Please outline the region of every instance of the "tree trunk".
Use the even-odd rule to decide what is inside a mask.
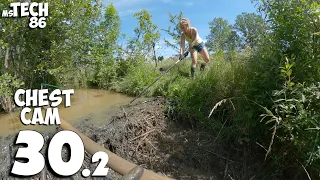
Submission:
[[[154,42],[152,47],[153,49],[155,63],[155,67],[157,68],[157,59],[155,49],[155,44]]]
[[[6,113],[7,112],[12,112],[15,106],[12,101],[11,97],[0,97],[0,104]]]
[[[6,50],[4,62],[4,71],[7,72],[8,71],[8,67],[9,55],[9,44],[6,48]]]

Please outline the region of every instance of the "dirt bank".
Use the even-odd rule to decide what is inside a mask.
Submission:
[[[96,126],[90,123],[90,117],[84,120],[75,127],[102,146],[123,158],[149,169],[176,179],[221,179],[223,172],[220,167],[223,167],[223,158],[219,157],[211,152],[214,147],[212,143],[213,138],[206,134],[186,129],[168,119],[165,113],[165,100],[161,98],[157,98],[128,108],[124,108],[115,114],[102,126]],[[7,177],[13,162],[13,155],[16,153],[17,147],[12,145],[16,136],[10,136],[2,139],[0,143],[2,151],[0,154],[0,164],[2,165],[0,171],[0,177]],[[51,172],[45,168],[41,173],[33,178],[50,179],[54,177]],[[90,156],[86,154],[86,160],[82,168],[89,168],[92,173],[98,164],[90,164]],[[117,179],[121,176],[109,169],[108,179]],[[80,172],[70,179],[83,179]],[[45,134],[46,144],[53,134]],[[67,150],[63,149],[63,156],[67,157]],[[47,148],[43,148],[44,153]]]

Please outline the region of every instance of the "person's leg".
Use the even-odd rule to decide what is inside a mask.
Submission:
[[[206,48],[204,48],[198,53],[200,53],[203,59],[206,63],[209,63],[210,62],[210,58],[208,52]]]
[[[199,53],[201,54],[202,58],[205,62],[206,63],[201,64],[200,70],[202,70],[202,72],[205,68],[206,64],[210,62],[210,58],[207,50],[204,46],[201,51]]]
[[[192,61],[191,68],[191,76],[194,77],[195,70],[197,65],[197,51],[193,49],[191,49],[190,52],[191,57]]]

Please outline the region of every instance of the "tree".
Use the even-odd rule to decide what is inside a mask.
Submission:
[[[245,12],[240,15],[237,16],[234,26],[234,29],[238,31],[240,34],[241,39],[241,43],[242,49],[244,46],[248,46],[254,49],[262,39],[267,27],[262,17],[254,13],[247,13]]]
[[[237,34],[233,31],[233,27],[232,25],[228,23],[228,21],[222,18],[214,18],[213,20],[209,22],[210,33],[209,34],[206,38],[207,38],[206,46],[208,47],[208,51],[217,53],[220,52],[227,53],[225,52],[230,52],[234,50],[238,47],[239,42],[239,38]]]
[[[105,7],[104,16],[100,23],[99,24],[95,29],[96,33],[95,41],[94,43],[96,47],[95,50],[98,51],[98,54],[103,54],[107,59],[112,60],[113,58],[113,51],[116,47],[117,43],[117,39],[119,38],[120,32],[120,17],[116,9],[113,4],[114,3],[111,3]]]
[[[177,53],[180,53],[180,41],[181,31],[179,23],[183,16],[183,12],[181,10],[180,13],[175,15],[174,15],[170,13],[169,12],[169,16],[170,20],[169,21],[171,25],[169,25],[168,29],[161,29],[164,31],[172,38],[172,43],[171,41],[164,38],[164,43],[165,41],[166,46],[173,48]]]
[[[266,17],[266,21],[270,27],[271,31],[270,42],[272,43],[272,47],[277,57],[274,59],[283,59],[282,56],[292,57],[296,65],[292,70],[296,72],[295,79],[297,81],[302,81],[311,82],[320,80],[319,68],[320,70],[319,45],[315,33],[319,31],[319,12],[320,6],[319,1],[304,0],[296,1],[287,0],[279,1],[265,1],[255,0],[257,3],[260,11],[264,13]]]
[[[159,42],[160,38],[160,33],[157,25],[153,24],[151,20],[152,16],[147,10],[144,9],[140,11],[135,13],[134,12],[134,17],[136,17],[138,21],[139,25],[139,26],[134,29],[135,35],[135,37],[129,40],[128,47],[131,59],[133,57],[145,57],[145,59],[148,59],[153,58],[157,67],[157,59],[155,49],[155,45]]]
[[[116,57],[114,51],[118,50],[117,41],[119,37],[120,33],[120,18],[118,13],[112,2],[106,6],[104,10],[104,14],[100,21],[96,24],[98,24],[94,29],[94,40],[90,49],[90,54],[85,58],[91,60],[91,65],[93,65],[94,70],[92,82],[97,84],[100,88],[108,88],[111,82],[116,78],[117,74],[117,65],[115,61]]]
[[[68,79],[67,74],[75,71],[65,70],[69,67],[73,67],[81,65],[82,61],[92,45],[94,35],[93,30],[97,19],[100,15],[101,3],[98,1],[94,2],[86,0],[80,2],[58,1],[49,0],[50,5],[49,16],[46,20],[46,27],[42,29],[30,29],[28,26],[29,18],[25,17],[13,19],[9,18],[3,18],[0,22],[1,31],[0,36],[0,43],[3,49],[0,54],[0,58],[4,60],[0,72],[6,72],[13,76],[23,80],[27,88],[38,88],[40,83],[50,81],[54,83],[63,79]],[[8,9],[9,5],[8,1],[1,0],[0,5],[1,9]]]

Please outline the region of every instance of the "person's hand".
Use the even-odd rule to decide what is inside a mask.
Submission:
[[[187,57],[189,53],[189,51],[187,51],[182,55],[185,57]]]
[[[181,59],[185,56],[181,53],[180,52],[179,59]]]
[[[184,54],[180,54],[179,59],[181,60],[188,56],[189,52],[190,51],[186,51]]]

